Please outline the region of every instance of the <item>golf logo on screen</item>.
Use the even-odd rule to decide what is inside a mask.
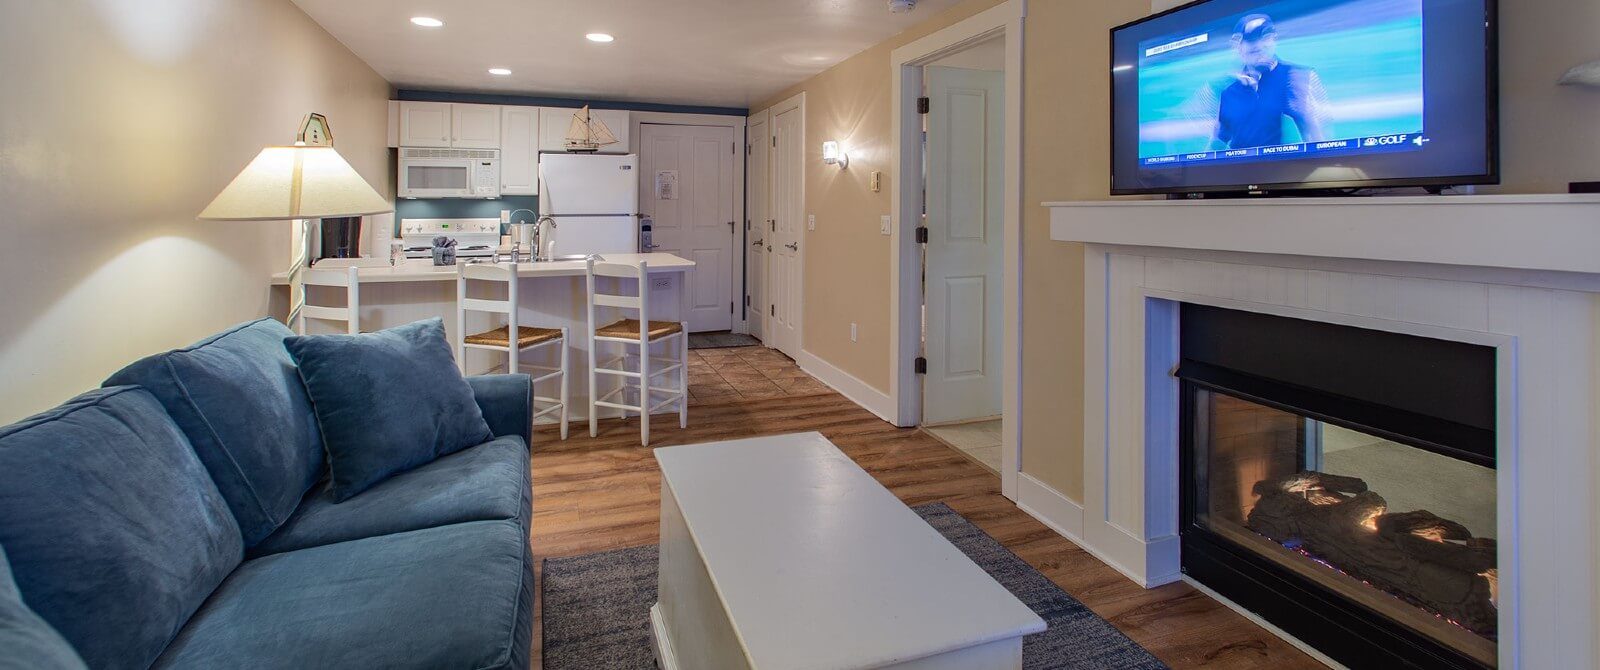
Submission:
[[[1424,145],[1423,0],[1281,0],[1172,34],[1141,41],[1138,46],[1139,162],[1148,168],[1212,163],[1248,162],[1320,155],[1357,154],[1420,150]]]

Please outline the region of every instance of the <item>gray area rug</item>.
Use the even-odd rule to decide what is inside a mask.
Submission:
[[[761,341],[751,335],[726,332],[712,332],[708,333],[694,333],[689,336],[688,349],[706,349],[739,347],[760,345]]]
[[[656,600],[657,547],[647,546],[544,561],[542,588],[543,667],[548,670],[608,669],[647,670],[654,668],[648,609]],[[1061,669],[1152,670],[1168,667],[988,535],[940,502],[913,508],[925,520],[1045,620],[1049,630],[1024,638],[1024,668],[1031,670]]]

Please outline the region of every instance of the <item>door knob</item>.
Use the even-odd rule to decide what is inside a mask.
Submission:
[[[764,241],[764,240],[760,239],[758,239],[752,242],[752,246],[756,246],[759,247],[763,245]]]
[[[793,242],[783,245],[792,251],[798,251],[798,244]]]

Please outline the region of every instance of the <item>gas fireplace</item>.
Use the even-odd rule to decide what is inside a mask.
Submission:
[[[1487,347],[1185,303],[1180,318],[1182,417],[1180,470],[1183,572],[1350,667],[1495,668],[1499,625],[1495,427],[1495,351]]]

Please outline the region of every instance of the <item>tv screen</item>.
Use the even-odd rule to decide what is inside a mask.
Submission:
[[[1112,194],[1179,193],[1481,184],[1498,182],[1495,0],[1205,0],[1112,30]]]

